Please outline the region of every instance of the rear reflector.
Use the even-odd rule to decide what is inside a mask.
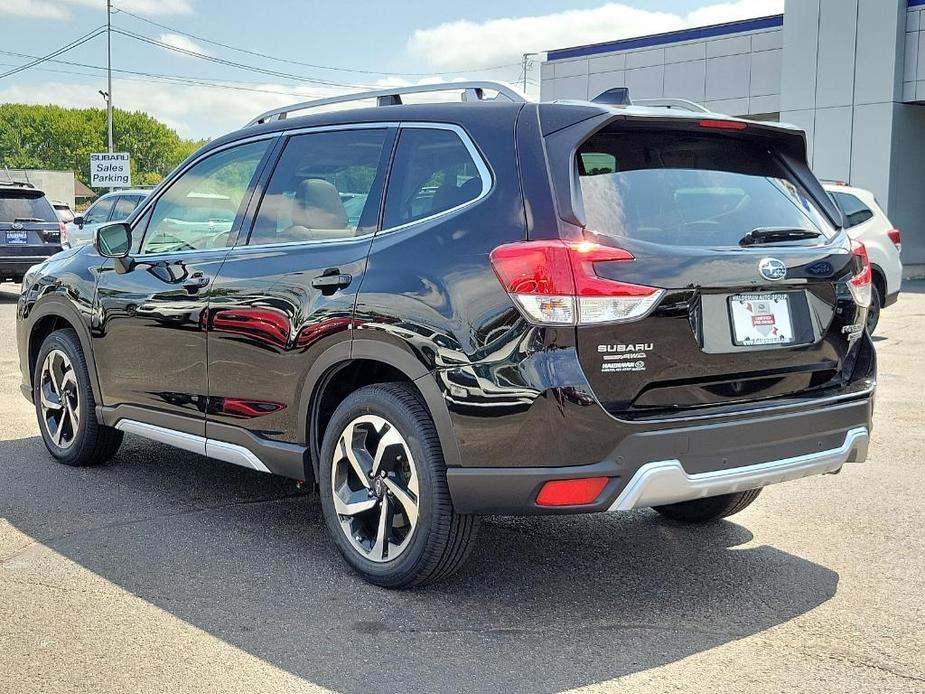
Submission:
[[[491,264],[502,285],[530,321],[537,324],[576,325],[622,322],[643,317],[657,304],[664,292],[659,289],[599,277],[594,270],[594,263],[632,261],[635,257],[626,250],[587,242],[567,242],[559,240],[515,243],[500,246],[490,253]]]
[[[894,244],[898,251],[901,251],[901,233],[899,229],[893,229],[887,230],[887,234],[892,243]]]
[[[698,122],[699,127],[712,129],[727,130],[734,130],[739,131],[744,130],[748,127],[746,123],[737,121],[717,120],[702,120]]]
[[[608,477],[594,477],[569,480],[557,480],[546,482],[541,489],[536,500],[538,506],[571,506],[592,504],[596,500],[609,481]]]
[[[858,241],[852,241],[852,254],[861,259],[861,269],[848,281],[848,287],[856,303],[862,307],[869,307],[871,303],[872,293],[872,272],[868,255],[865,245]]]

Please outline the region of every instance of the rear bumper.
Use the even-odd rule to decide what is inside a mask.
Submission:
[[[446,473],[455,509],[461,513],[518,515],[576,513],[634,509],[745,490],[807,476],[835,472],[844,464],[866,460],[873,405],[873,391],[850,400],[780,413],[759,413],[732,421],[679,423],[677,427],[639,432],[624,438],[604,460],[590,465],[528,468],[451,468]],[[553,508],[536,506],[535,498],[546,481],[601,476],[611,479],[594,504]]]
[[[0,277],[13,276],[23,276],[30,267],[43,262],[48,259],[49,255],[39,256],[28,256],[24,255],[18,256],[6,256],[0,255]]]

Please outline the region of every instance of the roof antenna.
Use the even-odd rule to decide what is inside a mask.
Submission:
[[[617,87],[606,90],[593,99],[592,102],[602,104],[620,106],[629,106],[633,104],[630,98],[629,88],[625,87]]]

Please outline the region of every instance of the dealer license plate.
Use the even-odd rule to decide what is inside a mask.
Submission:
[[[28,231],[12,230],[6,232],[6,242],[9,244],[28,244]]]
[[[794,342],[794,333],[792,325],[790,306],[790,295],[786,293],[763,293],[759,294],[741,294],[730,297],[729,301],[734,343],[741,346],[776,345],[790,344]]]

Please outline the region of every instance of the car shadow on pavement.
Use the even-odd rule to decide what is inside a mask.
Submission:
[[[0,558],[0,571],[37,572],[45,584],[74,577],[43,558],[47,547],[135,595],[226,642],[309,681],[340,692],[397,691],[460,691],[550,692],[600,682],[678,660],[781,624],[822,604],[835,594],[839,576],[829,569],[765,545],[736,549],[753,538],[746,528],[730,521],[692,528],[666,523],[650,512],[588,516],[486,520],[471,559],[460,573],[443,583],[411,591],[387,591],[367,585],[350,573],[327,538],[316,494],[296,491],[294,483],[129,437],[114,462],[98,468],[72,469],[51,462],[38,437],[0,442],[0,517],[41,543]]]
[[[14,304],[18,301],[20,286],[17,284],[2,283],[4,284],[0,284],[0,304]]]

